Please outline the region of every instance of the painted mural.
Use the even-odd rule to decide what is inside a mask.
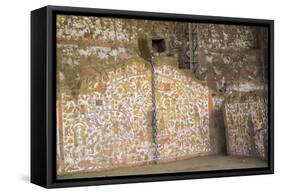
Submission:
[[[233,94],[227,98],[233,99],[229,102],[228,100],[225,104],[225,113],[226,125],[228,141],[228,153],[233,155],[246,156],[258,156],[266,159],[267,141],[267,135],[268,128],[267,123],[267,116],[266,107],[268,106],[266,101],[261,97],[256,94],[250,94],[246,95],[242,93],[240,98],[236,101],[234,96],[233,98]]]
[[[168,168],[161,167],[161,165],[174,165],[174,169],[194,169],[187,163],[194,158],[208,158],[213,160],[226,155],[254,157],[258,160],[263,159],[260,165],[266,165],[267,133],[267,95],[256,95],[266,91],[266,65],[262,60],[265,54],[266,30],[245,26],[232,26],[164,21],[85,16],[58,15],[56,19],[57,55],[57,177],[62,179],[76,177],[95,177],[97,173],[146,167],[150,173],[159,167],[158,173],[170,172]],[[240,91],[239,95],[234,95],[233,91]],[[248,86],[244,91],[242,85]],[[130,170],[129,175],[135,173]]]
[[[61,171],[68,172],[108,169],[116,167],[137,165],[152,162],[154,146],[152,142],[151,117],[151,80],[150,69],[146,67],[144,63],[136,63],[118,68],[114,71],[109,71],[103,74],[104,78],[95,82],[89,81],[87,87],[89,91],[79,93],[75,100],[71,95],[62,93],[61,99],[58,102],[62,108],[62,123],[63,140],[59,146],[63,146],[63,158]],[[159,129],[157,137],[159,144],[160,162],[167,160],[175,160],[178,158],[207,153],[210,149],[208,125],[208,89],[187,76],[176,67],[172,60],[165,59],[171,63],[158,62],[156,69],[156,93],[158,129]],[[193,101],[186,100],[193,99]]]

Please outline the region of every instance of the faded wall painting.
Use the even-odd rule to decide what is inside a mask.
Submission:
[[[268,43],[267,28],[251,26],[227,25],[182,22],[102,17],[87,16],[57,15],[56,22],[57,62],[56,110],[57,118],[57,179],[63,179],[165,173],[267,167],[267,95],[267,61]]]

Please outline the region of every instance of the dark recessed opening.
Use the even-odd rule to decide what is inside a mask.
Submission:
[[[165,52],[166,49],[165,40],[161,38],[162,39],[152,39],[152,44],[153,52],[162,53],[160,52]]]

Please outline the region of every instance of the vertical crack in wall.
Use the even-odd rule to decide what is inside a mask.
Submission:
[[[167,162],[194,157],[224,152],[226,142],[228,154],[239,155],[251,155],[247,146],[249,138],[247,134],[254,134],[251,145],[255,144],[258,157],[266,157],[267,139],[267,95],[267,73],[266,64],[267,43],[266,30],[258,27],[160,21],[119,19],[83,16],[67,16],[59,15],[57,19],[57,42],[58,60],[57,74],[61,75],[58,87],[61,98],[57,99],[58,109],[64,114],[58,114],[58,119],[63,121],[58,127],[59,136],[58,153],[59,157],[58,174],[78,172],[95,171],[114,168],[143,165],[155,161],[156,157],[161,162]],[[239,114],[251,115],[251,121],[236,118]],[[154,72],[151,72],[151,57],[153,53],[156,60]],[[152,117],[153,98],[155,101],[157,113]],[[157,146],[157,157],[153,156],[153,148],[152,142]],[[156,90],[151,101],[152,87],[152,79]],[[153,128],[156,120],[157,133],[152,134]],[[224,137],[224,127],[227,138]],[[249,131],[249,127],[255,130]]]

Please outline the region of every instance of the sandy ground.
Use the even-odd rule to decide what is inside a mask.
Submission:
[[[206,156],[183,160],[168,163],[152,164],[141,166],[125,168],[121,168],[103,171],[95,172],[87,172],[71,174],[56,177],[59,179],[86,178],[93,177],[119,176],[126,175],[152,174],[166,173],[177,172],[205,171],[212,170],[235,169],[248,168],[259,168],[267,166],[267,162],[258,158],[242,157],[232,156],[216,155],[211,156]]]

